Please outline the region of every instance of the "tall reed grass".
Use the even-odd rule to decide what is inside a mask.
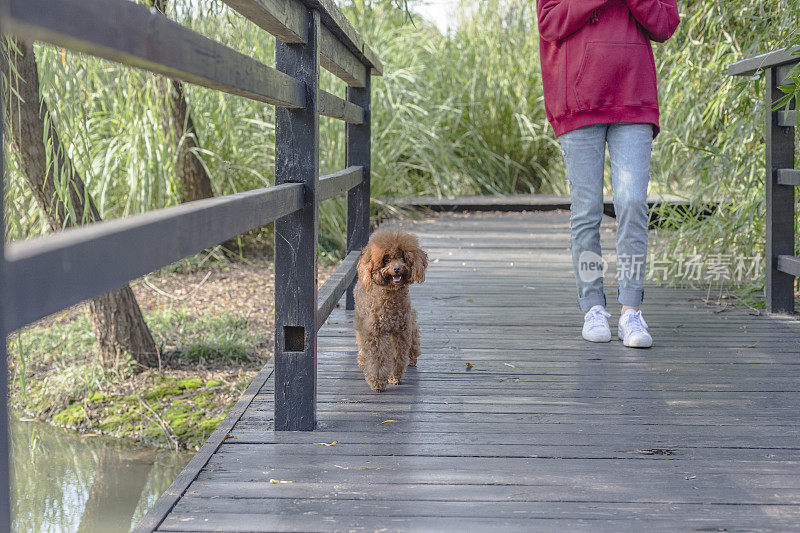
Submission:
[[[375,212],[389,208],[382,199],[413,194],[447,196],[483,193],[566,192],[563,163],[546,118],[541,88],[535,3],[521,0],[464,0],[465,14],[456,32],[446,36],[417,17],[410,23],[404,11],[386,0],[346,0],[341,7],[385,63],[385,74],[373,81],[373,205]],[[672,211],[673,227],[657,234],[657,252],[670,258],[689,252],[708,254],[722,250],[753,255],[763,246],[763,85],[760,80],[730,80],[724,68],[735,60],[785,44],[792,38],[798,12],[797,0],[767,0],[760,2],[679,0],[682,23],[672,40],[654,47],[659,67],[662,131],[655,145],[651,191],[682,195],[695,200],[713,199],[725,202],[713,216],[697,221]],[[162,109],[153,75],[47,46],[37,46],[44,94],[71,158],[82,173],[105,219],[178,203],[174,150],[159,124]],[[274,160],[274,109],[270,106],[199,87],[187,86],[186,95],[199,136],[199,153],[210,174],[216,195],[272,184]],[[215,0],[181,0],[170,4],[172,18],[267,64],[274,64],[274,39]],[[10,158],[6,204],[8,239],[20,239],[48,231]],[[344,245],[345,205],[341,199],[326,202],[321,208],[321,253],[338,257]],[[336,171],[344,166],[344,126],[336,120],[322,119],[321,172]],[[325,72],[320,83],[327,90],[343,96],[344,83]]]
[[[410,23],[404,11],[388,4],[356,2],[342,7],[385,63],[385,75],[375,79],[373,87],[373,194],[376,210],[384,207],[380,199],[411,194],[447,196],[460,194],[565,190],[559,179],[558,150],[545,122],[539,75],[534,6],[521,2],[507,5],[497,0],[483,3],[455,38],[448,38],[418,18]],[[84,177],[105,219],[176,204],[178,200],[175,166],[176,152],[159,124],[163,106],[151,74],[60,49],[36,45],[43,90],[71,158]],[[199,87],[187,86],[186,94],[199,137],[199,153],[210,174],[216,194],[225,194],[272,184],[274,162],[274,109],[270,106]],[[174,5],[171,15],[188,26],[268,64],[274,64],[274,39],[216,1],[201,0]],[[48,231],[11,158],[6,195],[8,238],[17,240]],[[332,200],[321,207],[321,249],[336,255],[344,246],[344,201]],[[322,118],[321,172],[336,171],[344,166],[344,128],[341,122]],[[325,89],[343,96],[344,84],[325,72],[321,82]]]

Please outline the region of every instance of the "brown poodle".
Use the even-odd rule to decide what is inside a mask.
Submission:
[[[420,353],[420,339],[416,313],[411,304],[408,286],[415,282],[422,283],[428,262],[427,255],[419,246],[417,236],[391,227],[375,231],[361,253],[357,268],[359,282],[354,287],[356,339],[359,347],[358,364],[364,373],[365,379],[372,389],[379,392],[384,390],[387,383],[399,384],[407,366],[415,366]]]

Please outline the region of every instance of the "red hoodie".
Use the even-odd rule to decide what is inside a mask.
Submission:
[[[634,122],[654,124],[654,138],[659,132],[659,114],[655,64],[650,41],[664,42],[673,34],[679,23],[679,15],[676,0],[538,0],[537,7],[540,38],[540,53],[546,114],[556,136],[584,126],[605,123]]]

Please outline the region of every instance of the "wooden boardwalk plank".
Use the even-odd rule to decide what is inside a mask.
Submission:
[[[411,290],[420,318],[423,355],[402,384],[377,395],[368,388],[356,364],[351,312],[336,308],[318,334],[318,429],[313,432],[274,432],[271,378],[255,394],[158,528],[165,531],[450,531],[503,530],[630,531],[717,530],[788,531],[800,521],[800,321],[751,315],[744,309],[705,304],[706,292],[647,287],[645,310],[656,344],[647,351],[624,348],[617,340],[601,345],[582,342],[568,247],[568,214],[555,212],[440,216],[401,224],[419,234],[432,259],[426,283]],[[612,225],[607,221],[601,237],[606,250],[614,249]],[[610,309],[617,313],[613,286],[608,288]]]

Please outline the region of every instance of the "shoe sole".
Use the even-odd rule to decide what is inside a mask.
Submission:
[[[611,341],[611,337],[610,337],[607,339],[596,339],[598,340],[586,338],[585,336],[582,336],[583,339],[589,342],[598,343],[606,343]]]
[[[620,341],[622,341],[623,345],[627,347],[637,348],[644,349],[652,347],[652,340],[649,344],[643,345],[639,345],[631,344],[627,342],[623,339],[619,338]]]

